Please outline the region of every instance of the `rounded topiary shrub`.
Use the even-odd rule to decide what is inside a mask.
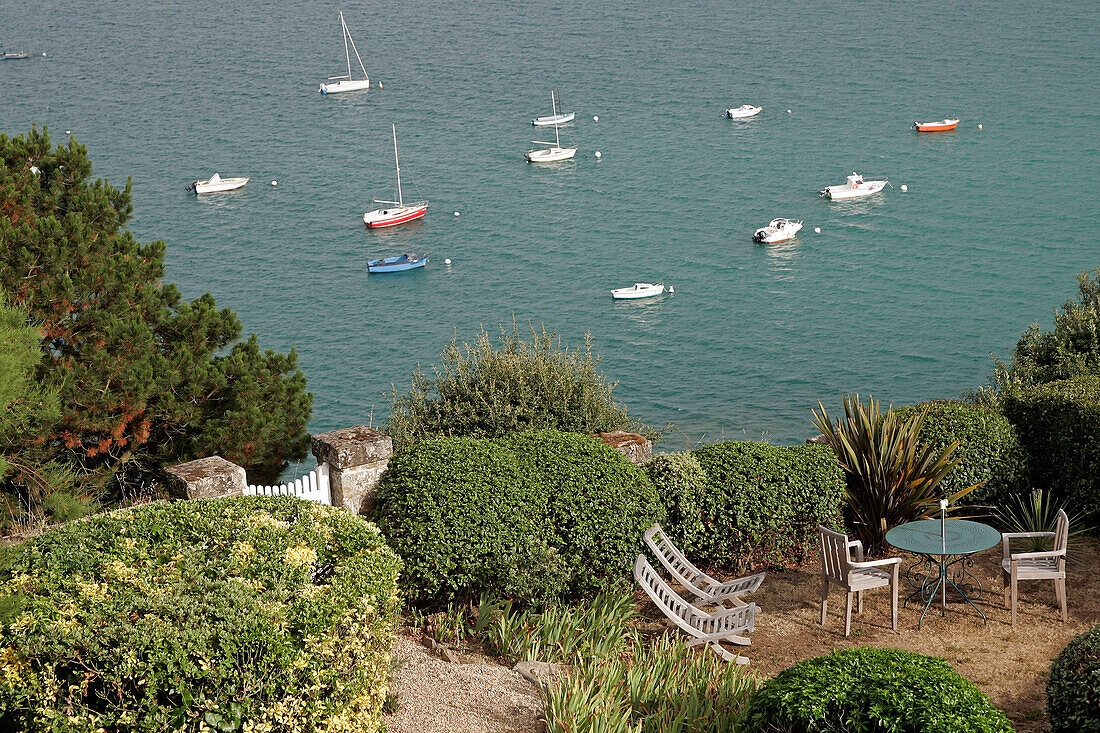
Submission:
[[[1047,709],[1052,733],[1100,732],[1100,625],[1074,638],[1063,650],[1052,664],[1047,687]]]
[[[1004,414],[1015,425],[1028,459],[1029,473],[1033,487],[1048,489],[1055,498],[1071,506],[1094,521],[1100,519],[1100,376],[1083,376],[1005,393],[1001,401]]]
[[[594,437],[554,431],[532,431],[498,439],[440,438],[423,440],[395,453],[382,479],[372,516],[406,565],[403,580],[409,598],[426,603],[473,597],[485,592],[538,602],[585,597],[609,582],[627,581],[645,529],[660,516],[660,502],[644,471]]]
[[[938,400],[894,409],[903,418],[908,419],[924,408],[928,410],[925,420],[919,433],[920,440],[941,451],[956,440],[960,442],[953,457],[960,459],[959,464],[942,480],[941,487],[946,493],[953,493],[979,483],[983,484],[969,494],[964,501],[979,504],[996,504],[1022,488],[1026,482],[1026,458],[1015,429],[1006,417],[992,410],[975,404],[958,401]]]
[[[893,649],[854,648],[801,662],[781,672],[753,695],[746,712],[745,729],[754,732],[814,733],[829,731],[893,731],[900,733],[1010,733],[1013,729],[1004,713],[995,707],[975,685],[961,676],[944,660]]]
[[[128,733],[132,731],[378,731],[385,699],[398,598],[396,585],[400,562],[373,525],[343,511],[291,498],[252,497],[145,505],[73,522],[6,550],[0,563],[0,730]]]
[[[661,526],[679,548],[697,548],[707,535],[702,513],[702,498],[707,477],[697,459],[689,452],[656,455],[643,466],[657,490],[664,509],[665,516]]]
[[[844,476],[830,447],[816,444],[786,447],[746,441],[735,441],[705,446],[692,454],[707,477],[700,498],[702,520],[705,528],[694,544],[681,548],[700,561],[733,569],[760,566],[783,567],[797,565],[816,553],[818,524],[839,528],[845,492]]]

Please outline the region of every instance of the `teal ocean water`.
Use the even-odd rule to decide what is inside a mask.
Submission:
[[[524,0],[234,3],[230,2],[0,2],[0,50],[25,48],[39,57],[0,63],[0,132],[19,135],[37,121],[63,142],[66,129],[90,149],[99,177],[133,182],[135,235],[168,243],[168,276],[191,298],[209,290],[271,349],[296,348],[316,399],[312,430],[325,430],[384,418],[389,385],[405,386],[416,363],[431,364],[447,340],[507,321],[545,323],[576,344],[587,330],[630,411],[655,426],[672,421],[693,439],[746,438],[798,443],[811,433],[810,410],[818,399],[837,407],[842,391],[857,390],[897,403],[954,395],[985,382],[992,351],[1005,355],[1022,330],[1074,294],[1074,273],[1099,265],[1100,15],[1093,0],[1054,3],[885,1],[616,3]],[[404,166],[432,206],[422,222],[376,233],[364,230],[360,214],[394,188],[389,123],[397,123]],[[547,113],[552,86],[578,118],[562,132],[582,150],[573,162],[543,167],[524,163],[536,116]],[[344,64],[337,12],[342,9],[377,90],[324,98],[316,87]],[[848,203],[820,200],[816,191],[854,171],[894,183],[881,195]],[[400,276],[367,277],[366,259],[407,251],[430,253],[428,269]],[[807,226],[794,242],[764,247],[750,242],[751,231],[777,216],[803,218]],[[197,199],[183,187],[213,173],[253,176],[243,191]],[[664,281],[677,293],[652,301],[615,303],[607,291],[637,281]],[[922,136],[909,130],[913,119],[963,118],[957,132]],[[723,120],[722,109],[749,101],[766,109],[751,120]]]

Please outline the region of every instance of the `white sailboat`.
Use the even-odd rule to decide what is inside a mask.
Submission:
[[[525,155],[527,161],[533,163],[539,163],[560,161],[570,159],[574,157],[578,149],[576,146],[564,148],[561,145],[558,125],[554,124],[555,136],[555,142],[551,143],[546,141],[531,141],[536,144],[552,146],[546,149],[529,150]]]
[[[341,11],[339,15],[341,24],[347,64],[347,71],[346,75],[330,77],[326,83],[321,83],[319,91],[324,95],[335,93],[360,90],[369,88],[369,79]],[[355,53],[362,72],[362,78],[353,78],[350,60],[351,51]]]
[[[569,123],[575,119],[575,112],[563,113],[560,106],[560,97],[556,97],[555,93],[552,89],[551,93],[552,101],[552,115],[538,117],[532,120],[533,126],[546,126]]]
[[[393,135],[396,173],[397,179],[397,201],[389,201],[375,200],[374,203],[389,204],[391,208],[378,209],[364,213],[363,218],[364,224],[369,228],[383,228],[415,220],[425,216],[428,201],[420,201],[407,205],[403,201],[403,195],[395,124],[391,124]]]

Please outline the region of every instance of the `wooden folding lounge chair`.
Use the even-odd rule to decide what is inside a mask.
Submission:
[[[659,524],[655,524],[644,533],[645,542],[668,572],[687,590],[698,598],[690,604],[697,607],[713,604],[721,605],[728,600],[736,606],[746,605],[740,596],[757,591],[766,576],[764,572],[723,582],[716,580],[693,565],[665,534]]]
[[[667,584],[657,573],[643,555],[638,555],[633,572],[636,580],[649,597],[673,623],[692,638],[687,643],[688,647],[703,644],[707,645],[725,661],[734,661],[738,664],[748,664],[750,660],[737,654],[732,654],[720,645],[722,641],[745,645],[751,644],[751,640],[742,634],[753,632],[757,606],[752,603],[731,608],[723,608],[710,613],[703,611],[688,603]]]
[[[846,591],[846,609],[844,635],[850,636],[853,595],[858,597],[858,614],[863,612],[863,591],[880,587],[889,587],[891,592],[892,629],[897,631],[900,557],[873,561],[865,561],[862,543],[858,540],[849,541],[847,536],[819,525],[818,527],[822,585],[821,598],[821,625],[825,623],[830,584],[838,585]],[[851,555],[855,549],[855,558]]]
[[[1017,613],[1017,584],[1019,580],[1047,579],[1054,581],[1056,601],[1060,604],[1062,621],[1067,622],[1066,577],[1066,552],[1068,544],[1069,520],[1065,511],[1060,509],[1057,515],[1055,532],[1027,532],[1002,534],[1004,593],[1005,606],[1011,605],[1011,623],[1015,626]],[[1036,537],[1048,537],[1053,539],[1053,549],[1049,551],[1011,553],[1011,539]]]

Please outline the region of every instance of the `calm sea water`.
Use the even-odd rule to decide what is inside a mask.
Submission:
[[[432,364],[446,340],[514,319],[556,328],[573,344],[590,330],[607,375],[621,381],[618,394],[638,417],[656,426],[672,421],[695,440],[744,437],[796,443],[811,433],[810,410],[818,399],[836,407],[843,391],[857,390],[899,403],[955,394],[984,382],[994,352],[1004,355],[1024,328],[1073,295],[1075,272],[1099,265],[1100,22],[1094,1],[944,3],[846,0],[824,3],[690,1],[671,4],[519,0],[242,3],[0,1],[0,49],[32,50],[39,58],[0,63],[0,132],[19,135],[37,121],[61,142],[67,130],[89,147],[98,174],[119,185],[132,175],[136,236],[168,243],[168,276],[191,298],[209,290],[271,349],[297,349],[316,398],[313,431],[383,419],[389,385],[405,386],[416,363]],[[424,221],[397,229],[368,233],[359,219],[373,197],[389,198],[394,186],[390,122],[398,125],[404,167],[431,206]],[[578,118],[563,134],[582,149],[574,162],[543,168],[523,162],[533,133],[529,118],[547,113],[552,86]],[[316,86],[344,65],[337,13],[342,8],[372,78],[385,88],[323,98]],[[890,179],[895,188],[870,199],[830,204],[815,193],[853,171]],[[425,272],[368,278],[366,259],[412,250],[433,257]],[[803,218],[807,226],[795,242],[761,247],[748,237],[775,216]],[[184,186],[213,173],[253,176],[242,192],[196,199]],[[616,304],[607,291],[637,281],[664,281],[677,291],[658,300]],[[954,133],[920,136],[908,130],[913,119],[963,118]],[[747,102],[765,106],[757,119],[726,121],[721,110]]]

